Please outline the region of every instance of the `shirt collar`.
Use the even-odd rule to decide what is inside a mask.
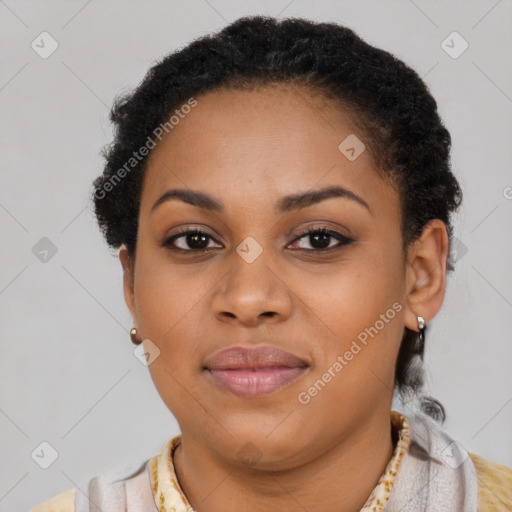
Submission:
[[[398,436],[398,439],[391,458],[385,468],[380,478],[360,512],[382,512],[385,508],[394,485],[398,469],[409,447],[411,438],[410,427],[407,417],[395,411],[391,411],[391,422]]]
[[[159,512],[195,512],[186,497],[178,482],[173,463],[173,452],[181,441],[181,433],[167,441],[158,455],[149,460],[150,478],[154,500]],[[374,488],[360,512],[382,512],[385,508],[393,487],[398,469],[410,444],[410,426],[407,417],[395,411],[391,411],[390,419],[398,439],[392,455],[378,482]]]

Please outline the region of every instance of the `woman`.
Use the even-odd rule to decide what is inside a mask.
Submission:
[[[416,73],[390,54],[365,43],[352,31],[339,25],[295,19],[279,21],[266,17],[241,18],[216,34],[200,38],[155,65],[133,93],[117,101],[110,116],[117,129],[113,144],[107,149],[105,172],[94,181],[93,200],[98,221],[109,246],[120,249],[125,299],[133,317],[132,341],[139,346],[160,396],[179,423],[181,434],[167,441],[158,455],[125,471],[91,479],[87,494],[72,488],[33,510],[40,511],[225,511],[296,510],[353,512],[358,511],[502,511],[512,507],[512,470],[468,453],[441,428],[445,410],[432,398],[420,396],[426,328],[443,304],[452,234],[451,217],[463,197],[449,164],[450,136],[439,117],[435,100]],[[417,393],[420,407],[404,415],[390,409],[394,391],[404,396]]]

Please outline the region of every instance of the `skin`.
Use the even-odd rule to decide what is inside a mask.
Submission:
[[[124,245],[119,254],[124,271],[124,295],[141,339],[150,339],[162,352],[148,368],[159,394],[180,425],[182,440],[173,457],[180,486],[195,510],[213,512],[236,509],[240,512],[271,510],[360,511],[393,453],[389,415],[394,385],[394,369],[404,327],[417,331],[417,315],[431,321],[444,300],[448,238],[445,223],[435,219],[425,226],[421,238],[402,254],[400,197],[395,189],[376,172],[368,150],[351,162],[337,148],[351,132],[365,140],[347,115],[328,100],[303,89],[280,86],[262,86],[254,91],[221,90],[197,96],[198,105],[151,151],[142,190],[136,258],[131,258]],[[271,344],[307,360],[310,366],[298,380],[264,397],[242,398],[216,386],[202,368],[207,356],[234,345],[252,346]],[[326,372],[365,328],[372,326],[396,301],[403,307],[307,405],[296,399]],[[295,211],[277,214],[275,204],[282,196],[320,189],[329,186],[342,186],[364,199],[370,210],[348,198],[333,197]],[[152,205],[170,188],[194,189],[208,194],[224,205],[224,213],[209,211],[176,199],[164,202],[152,212]],[[174,242],[183,252],[161,245],[180,227],[206,231],[209,253],[194,252],[184,236]],[[324,226],[354,240],[346,246],[331,236],[326,245],[339,248],[322,254],[308,234],[297,241],[299,230]],[[257,260],[247,263],[235,250],[250,235],[263,249]],[[253,444],[259,460],[249,464],[241,455],[249,443]]]

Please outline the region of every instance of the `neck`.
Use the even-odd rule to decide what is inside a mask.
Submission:
[[[392,455],[394,447],[389,415],[357,428],[350,434],[331,446],[313,460],[292,469],[274,472],[243,469],[236,463],[227,466],[225,460],[220,461],[211,450],[192,439],[182,437],[182,442],[175,450],[173,459],[175,471],[180,485],[193,508],[202,512],[222,512],[235,509],[239,512],[254,512],[264,510],[280,510],[288,512],[311,510],[318,512],[359,512],[378,481]]]

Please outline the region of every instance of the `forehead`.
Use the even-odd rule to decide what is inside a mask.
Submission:
[[[152,151],[148,160],[140,210],[148,210],[166,189],[178,187],[206,191],[218,197],[232,196],[235,191],[242,200],[262,197],[262,190],[268,199],[297,192],[333,185],[341,185],[367,198],[367,202],[374,203],[381,195],[387,201],[394,200],[393,192],[376,171],[368,151],[364,150],[364,135],[356,126],[349,114],[331,100],[304,87],[281,85],[270,85],[251,90],[223,89],[196,96],[197,105],[181,116],[178,123],[167,133]],[[355,147],[357,158],[347,158],[354,153],[344,153],[346,145]]]

